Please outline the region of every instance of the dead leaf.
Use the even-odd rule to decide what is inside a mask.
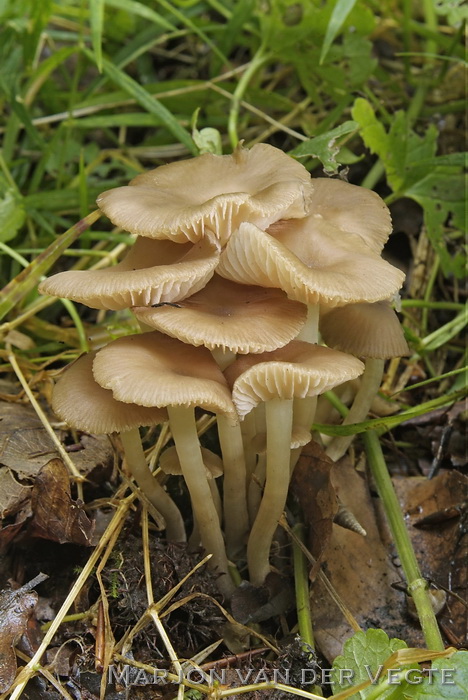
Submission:
[[[14,681],[17,666],[14,648],[25,631],[38,599],[38,594],[30,589],[48,577],[42,574],[18,590],[5,590],[0,593],[0,693],[6,693]]]
[[[31,535],[40,537],[61,543],[71,543],[90,546],[94,523],[90,521],[84,510],[83,505],[71,499],[71,493],[69,475],[64,463],[59,459],[52,459],[41,470],[37,476],[32,490],[31,503],[33,514],[31,525]]]
[[[334,463],[325,453],[318,443],[311,441],[303,449],[295,469],[292,481],[292,488],[301,506],[304,516],[304,521],[310,532],[309,547],[316,561],[310,576],[314,580],[331,536],[333,528],[333,521],[338,509],[338,503],[335,490],[331,482],[330,475]]]
[[[468,608],[462,601],[466,601],[468,597],[468,540],[466,526],[466,509],[461,507],[468,492],[468,479],[456,470],[445,470],[434,478],[416,477],[394,478],[394,485],[406,518],[406,522],[423,575],[435,584],[452,592],[456,595],[448,595],[446,608],[439,617],[441,624],[446,626],[463,644],[468,637]],[[421,529],[420,524],[422,520],[425,526]]]
[[[394,589],[391,584],[401,580],[401,574],[391,563],[387,548],[381,539],[373,503],[366,480],[354,469],[349,458],[344,458],[332,467],[331,477],[340,501],[354,513],[367,532],[365,537],[334,524],[332,534],[325,552],[322,568],[340,597],[362,628],[382,627],[390,637],[398,637],[405,640],[409,646],[421,646],[423,642],[422,634],[416,625],[409,623],[406,614],[405,594]],[[342,650],[343,642],[354,632],[318,577],[313,585],[311,601],[314,630],[318,646],[326,658],[331,662]]]
[[[9,469],[0,469],[0,519],[3,519],[17,512],[22,503],[29,498],[31,489],[18,482],[12,473]]]

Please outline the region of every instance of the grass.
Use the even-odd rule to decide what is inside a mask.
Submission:
[[[330,434],[376,430],[382,435],[406,419],[441,407],[448,408],[466,395],[466,352],[461,336],[466,323],[463,289],[464,262],[463,109],[462,76],[465,66],[462,40],[466,6],[451,3],[345,0],[334,2],[270,0],[267,14],[264,3],[247,0],[138,1],[134,0],[8,0],[0,5],[0,98],[3,109],[0,119],[0,332],[4,345],[0,352],[2,374],[20,375],[40,399],[48,383],[36,375],[40,368],[65,363],[87,349],[90,331],[107,339],[129,332],[124,317],[113,313],[95,315],[72,304],[38,296],[37,284],[50,270],[96,268],[117,262],[131,239],[95,213],[95,197],[102,191],[128,182],[135,174],[172,160],[197,154],[213,134],[225,154],[242,139],[247,147],[265,141],[299,157],[312,173],[346,174],[350,182],[376,190],[396,212],[399,205],[417,213],[419,224],[397,234],[407,253],[391,242],[388,251],[409,267],[410,277],[403,294],[402,319],[413,356],[409,360],[389,362],[384,385],[386,394],[401,402],[398,414],[343,428],[328,427]],[[78,592],[102,556],[100,568],[110,555],[117,530],[122,527],[134,494],[122,501],[106,535],[90,559],[45,637],[49,643]],[[22,673],[12,697],[18,697],[40,658],[37,654]],[[160,611],[148,591],[148,602],[158,629]],[[314,694],[289,689],[296,694],[312,698]],[[174,653],[168,639],[165,646],[171,659]],[[305,566],[296,551],[298,568]],[[21,345],[25,335],[32,347]]]

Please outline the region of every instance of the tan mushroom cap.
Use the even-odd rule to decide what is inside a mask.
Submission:
[[[306,321],[307,309],[305,305],[288,299],[285,293],[280,290],[237,284],[224,279],[215,274],[209,283],[199,292],[181,302],[177,307],[142,308],[138,307],[133,310],[138,319],[146,324],[182,341],[196,346],[203,345],[211,349],[220,348],[243,354],[270,351],[286,344],[296,337]]]
[[[276,398],[289,399],[316,396],[362,374],[365,365],[355,357],[324,347],[300,341],[293,341],[286,346],[272,352],[246,356],[238,359],[226,369],[224,374],[232,388],[232,398],[241,419],[261,402]]]
[[[170,475],[181,475],[183,474],[178,454],[175,446],[171,446],[162,453],[159,460],[159,466],[164,473]],[[224,471],[222,459],[212,451],[204,447],[201,447],[202,458],[206,469],[207,478],[214,479],[223,475]]]
[[[388,208],[379,195],[368,189],[347,183],[343,181],[316,177],[313,181],[314,189],[310,202],[310,213],[313,217],[323,219],[323,223],[329,227],[338,240],[343,236],[353,234],[358,236],[375,252],[380,254],[392,230],[391,216]]]
[[[320,329],[324,342],[329,346],[360,357],[382,359],[405,356],[409,354],[409,349],[400,323],[396,314],[388,301],[380,301],[372,304],[352,304],[322,313],[320,319]]]
[[[92,367],[96,353],[88,353],[80,358],[67,368],[56,384],[53,391],[52,404],[53,411],[63,420],[76,429],[93,434],[108,434],[114,432],[123,432],[140,426],[155,425],[167,420],[167,413],[164,409],[152,407],[145,407],[129,403],[124,403],[116,400],[110,391],[101,387],[93,378]]]
[[[120,401],[136,403],[142,406],[183,406],[188,408],[199,406],[215,413],[222,413],[235,422],[237,418],[226,381],[209,350],[203,347],[196,348],[154,331],[148,333],[128,336],[116,340],[97,352],[93,367],[94,377],[101,386],[112,391],[114,398]]]
[[[210,279],[219,260],[219,250],[217,245],[209,236],[194,244],[178,244],[171,241],[159,241],[138,237],[135,243],[122,261],[116,265],[102,270],[72,271],[61,272],[42,282],[38,288],[41,293],[75,300],[92,308],[116,310],[127,308],[134,305],[148,305],[164,302],[177,301],[201,289]]]
[[[342,238],[334,237],[329,230],[324,230],[323,220],[309,216],[302,219],[283,221],[276,223],[266,232],[249,223],[243,223],[232,236],[221,256],[216,272],[222,276],[236,282],[283,289],[290,298],[308,304],[326,303],[330,307],[359,302],[372,302],[393,296],[401,288],[404,278],[404,273],[391,265],[369,249],[358,236],[351,234]]]
[[[130,185],[103,192],[97,199],[97,204],[113,223],[133,233],[154,238],[169,238],[179,242],[199,240],[207,229],[214,232],[223,245],[234,229],[243,221],[248,220],[265,227],[278,219],[303,216],[307,211],[307,199],[312,189],[310,174],[302,165],[280,150],[265,144],[258,144],[249,150],[238,146],[233,154],[224,156],[205,154],[192,159],[168,164],[133,178]]]

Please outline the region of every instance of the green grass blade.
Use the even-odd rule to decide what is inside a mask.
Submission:
[[[185,145],[193,155],[197,155],[197,149],[189,133],[166,107],[154,97],[150,95],[147,91],[128,75],[116,67],[111,62],[104,58],[103,61],[103,71],[109,78],[113,82],[121,88],[148,112],[155,115],[181,143]],[[84,48],[84,53],[92,60],[94,60],[93,54],[88,50]]]
[[[398,414],[347,425],[314,424],[313,430],[327,435],[336,436],[348,436],[366,432],[370,430],[375,430],[382,434],[406,421],[416,417],[421,416],[433,410],[449,405],[466,396],[466,389],[462,389],[426,402],[421,404],[417,407],[406,410]]]
[[[101,214],[99,210],[96,210],[83,219],[79,221],[50,245],[50,246],[12,280],[4,288],[0,293],[0,321],[18,303],[23,299],[25,295],[37,285],[41,278],[50,268],[61,255],[83,232],[99,218]]]
[[[93,0],[90,3],[90,15],[91,35],[92,45],[95,57],[95,62],[98,68],[99,72],[102,72],[102,35],[105,0]]]
[[[139,16],[150,21],[166,30],[175,31],[176,27],[173,24],[149,7],[135,0],[107,0],[107,5],[128,12],[129,14]]]
[[[323,64],[330,47],[343,25],[356,2],[356,0],[338,0],[333,10],[326,32],[324,39],[320,56],[320,65]]]

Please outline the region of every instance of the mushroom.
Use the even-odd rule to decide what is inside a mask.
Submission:
[[[135,306],[179,301],[202,288],[212,276],[219,259],[219,247],[209,236],[195,243],[178,244],[165,240],[154,240],[138,237],[133,246],[122,261],[116,265],[102,270],[72,270],[59,273],[42,282],[39,286],[40,293],[67,298],[83,303],[92,308],[117,310]]]
[[[342,423],[349,424],[359,422],[365,419],[381,384],[385,359],[407,355],[409,351],[400,323],[388,300],[371,304],[351,304],[337,309],[327,310],[321,315],[320,326],[322,336],[327,345],[360,357],[365,358],[365,370],[361,378],[361,384],[349,412]],[[336,461],[345,453],[354,436],[335,437],[328,446],[326,451],[329,457]]]
[[[92,371],[92,367],[96,353],[88,353],[77,360],[66,369],[57,382],[53,390],[52,407],[55,413],[70,426],[82,431],[94,434],[109,434],[118,431],[123,446],[127,464],[139,487],[148,499],[163,516],[166,524],[167,537],[169,541],[186,541],[183,519],[176,505],[155,477],[151,474],[144,455],[138,428],[144,425],[156,425],[167,420],[167,413],[163,409],[121,402],[114,399],[112,393],[95,382]]]
[[[114,224],[128,231],[153,238],[167,238],[179,242],[199,240],[207,230],[212,231],[223,246],[241,222],[248,221],[264,227],[281,218],[300,217],[307,212],[307,201],[312,189],[309,173],[302,165],[280,150],[265,144],[257,144],[249,150],[239,146],[232,155],[205,154],[195,158],[168,164],[137,176],[128,185],[104,192],[97,199],[98,206]]]
[[[219,348],[242,354],[271,351],[286,344],[295,338],[306,321],[307,311],[305,305],[288,299],[285,293],[277,289],[267,289],[256,286],[248,286],[231,282],[215,274],[203,289],[187,298],[176,307],[164,306],[155,308],[139,307],[133,308],[136,317],[145,324],[181,341],[196,346],[203,345],[212,350]]]
[[[247,559],[251,581],[255,585],[261,585],[270,571],[269,562],[269,552],[274,533],[286,502],[290,476],[290,447],[293,422],[293,398],[315,396],[361,374],[365,366],[358,359],[340,352],[301,341],[293,341],[284,347],[272,352],[246,356],[239,358],[225,370],[225,375],[232,388],[232,398],[241,419],[260,403],[265,401],[267,442],[266,469],[266,481],[263,497],[249,537],[247,548]]]
[[[223,537],[218,517],[207,480],[195,422],[194,407],[198,406],[223,416],[234,423],[238,420],[225,379],[208,350],[202,347],[196,348],[154,331],[139,335],[129,336],[115,340],[97,353],[93,366],[94,377],[101,386],[112,391],[114,398],[120,401],[136,403],[142,406],[167,407],[171,431],[192,502],[195,518],[199,526],[202,543],[207,552],[213,555],[210,563],[221,575],[219,582],[220,589],[227,597],[233,593],[233,584],[230,578]]]
[[[214,351],[220,348],[223,352],[223,369],[226,364],[226,350],[236,353],[256,353],[273,350],[291,341],[298,333],[306,320],[307,310],[305,305],[289,300],[280,290],[240,285],[215,275],[205,288],[174,307],[168,306],[153,308],[133,308],[138,320],[186,343],[197,346],[204,345]],[[248,528],[248,518],[246,500],[246,467],[241,430],[239,424],[231,425],[222,415],[218,417],[218,429],[224,465],[224,504],[226,537],[228,554],[233,557],[239,556],[244,546]]]

